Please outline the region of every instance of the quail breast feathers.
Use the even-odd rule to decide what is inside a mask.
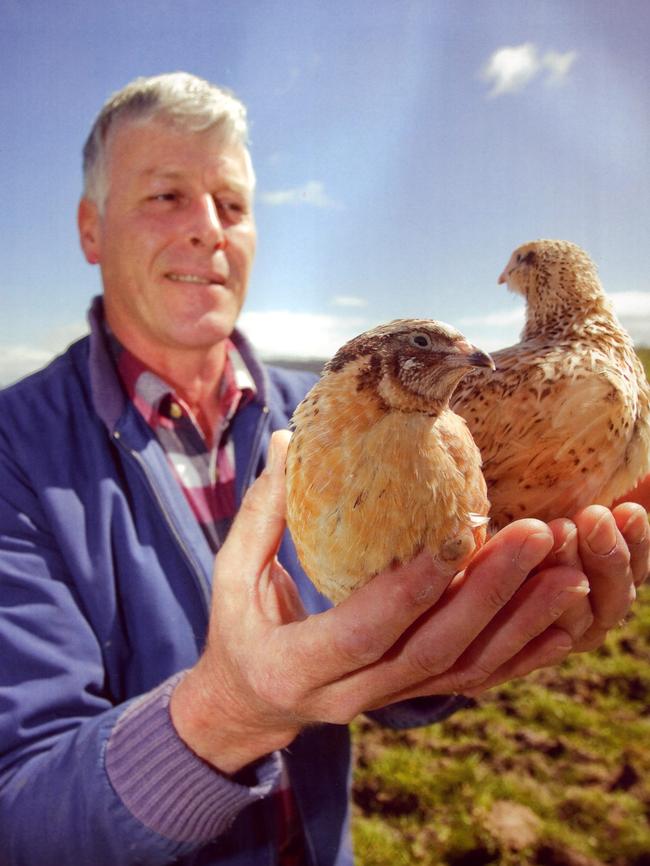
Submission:
[[[650,472],[650,391],[644,370],[599,281],[596,268],[587,254],[577,245],[561,240],[537,240],[516,248],[498,281],[526,299],[526,320],[519,344],[492,353],[497,372],[472,371],[462,380],[451,399],[452,409],[464,417],[481,452],[491,506],[491,525],[495,530],[520,517],[536,517],[545,521],[572,514],[591,503],[610,505]]]
[[[287,521],[303,567],[318,589],[336,603],[393,564],[408,562],[425,547],[440,558],[457,562],[459,569],[485,537],[488,503],[479,453],[463,420],[449,409],[449,399],[458,382],[474,366],[492,367],[491,358],[471,345],[452,327],[430,320],[398,320],[363,333],[343,346],[326,366],[322,376],[296,410],[292,422],[294,429],[287,457]]]

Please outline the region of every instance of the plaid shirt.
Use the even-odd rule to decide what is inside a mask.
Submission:
[[[128,351],[120,347],[117,354],[118,370],[130,399],[156,435],[166,454],[173,472],[213,552],[217,551],[225,539],[236,510],[235,495],[234,448],[229,436],[229,425],[236,412],[254,397],[256,390],[251,376],[235,347],[228,341],[227,359],[216,397],[219,411],[213,442],[207,443],[202,431],[188,406],[168,385]]]
[[[236,412],[254,398],[256,391],[253,379],[235,346],[228,340],[225,366],[216,396],[219,408],[218,418],[212,443],[207,443],[200,427],[188,406],[169,385],[150,370],[110,335],[118,371],[130,399],[155,434],[165,452],[172,470],[213,552],[217,551],[225,539],[236,511],[234,446],[229,436],[229,425]],[[286,768],[280,786],[271,804],[274,811],[280,866],[301,866],[305,861],[303,835]]]

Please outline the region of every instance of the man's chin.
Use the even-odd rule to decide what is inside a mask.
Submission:
[[[235,327],[236,317],[222,314],[210,314],[203,317],[197,322],[187,323],[186,327],[174,328],[175,343],[189,349],[206,350],[230,337]]]

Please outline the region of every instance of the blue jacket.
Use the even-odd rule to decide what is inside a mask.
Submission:
[[[128,806],[129,798],[106,770],[107,748],[124,718],[134,718],[159,685],[198,660],[208,623],[213,557],[154,436],[122,391],[100,328],[101,303],[96,302],[91,315],[92,331],[44,369],[0,393],[0,866],[126,866],[130,864],[218,864],[255,866],[275,863],[276,855],[264,806],[278,779],[277,759],[261,761],[254,778],[237,781],[221,777],[177,741],[159,749],[166,766],[157,768],[155,748],[145,764],[136,757],[127,780],[136,799],[149,800],[158,817],[145,820]],[[306,729],[286,752],[286,761],[305,830],[308,853],[313,866],[343,866],[352,862],[348,838],[350,763],[349,737],[346,727],[327,725]],[[233,419],[238,502],[263,467],[271,431],[287,426],[294,408],[314,380],[310,375],[263,367],[240,334],[234,339],[256,381],[258,396]],[[424,723],[447,715],[463,702],[436,699],[391,707],[378,715],[394,726]],[[290,537],[284,538],[279,558],[295,579],[307,610],[318,613],[328,606],[300,569]],[[219,817],[200,825],[200,810]]]

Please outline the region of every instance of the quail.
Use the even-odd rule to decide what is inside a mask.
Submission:
[[[303,567],[318,589],[337,604],[384,569],[412,560],[423,548],[461,568],[486,535],[488,503],[480,456],[464,421],[448,407],[450,396],[461,379],[474,367],[493,368],[491,357],[467,342],[458,331],[438,321],[404,318],[369,330],[346,343],[326,365],[322,376],[296,410],[292,422],[294,429],[287,457],[287,521]]]

